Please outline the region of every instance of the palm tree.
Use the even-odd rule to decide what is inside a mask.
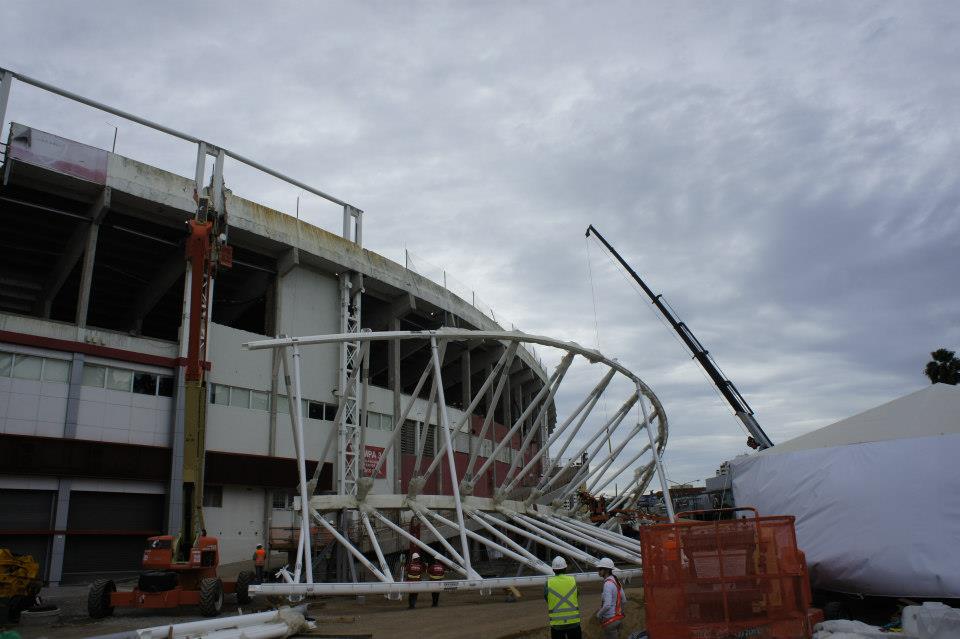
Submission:
[[[960,383],[960,359],[957,358],[954,351],[941,348],[931,353],[932,361],[927,363],[924,371],[926,375],[931,381],[931,383],[941,383],[955,385]]]

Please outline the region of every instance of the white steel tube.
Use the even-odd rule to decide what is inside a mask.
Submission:
[[[460,562],[468,574],[472,573],[472,568],[467,568],[467,563],[458,551],[450,544],[442,533],[421,513],[419,508],[414,508],[414,511],[422,522],[428,528],[435,538],[450,554],[453,558]]]
[[[484,422],[476,439],[471,439],[471,449],[470,458],[465,473],[465,478],[472,482],[473,476],[473,471],[483,440],[493,421],[494,415],[507,380],[512,363],[520,343],[516,341],[510,343],[507,349],[507,358],[496,387],[486,412]]]
[[[488,514],[481,511],[476,511],[478,515],[495,525],[503,528],[562,554],[572,556],[583,561],[596,562],[597,558],[587,553],[540,529],[536,529],[537,533],[535,536],[530,530],[525,530],[510,523],[496,518]],[[526,522],[519,521],[524,525]]]
[[[566,369],[563,365],[564,361],[569,367],[569,359],[572,359],[572,353],[568,353],[557,367],[545,386],[544,385],[530,402],[508,432],[504,435],[487,460],[481,466],[472,480],[474,482],[483,475],[490,466],[494,463],[499,452],[512,438],[535,407],[550,390],[558,376],[562,376]]]
[[[390,569],[383,554],[376,535],[366,512],[361,511],[360,515],[366,529],[377,558],[382,570],[382,573],[388,580],[393,581]]]
[[[601,491],[615,479],[628,469],[630,465],[638,460],[650,449],[649,445],[645,445],[639,452],[632,457],[624,464],[609,476],[607,480],[598,487],[594,488],[591,486],[587,491],[592,493]],[[594,483],[599,482],[602,476],[598,476]]]
[[[402,433],[402,426],[412,410],[421,390],[432,370],[432,362],[429,362],[422,373],[410,398],[400,416],[394,416],[395,421],[393,434],[373,471],[370,476],[375,477],[385,462],[389,453],[400,438]]]
[[[442,563],[453,570],[465,576],[470,576],[464,568],[436,551],[430,546],[408,532],[398,525],[391,521],[379,511],[374,510],[373,515],[393,530],[428,553]],[[474,576],[479,577],[475,572]]]
[[[538,558],[522,546],[515,542],[502,532],[494,527],[482,518],[475,512],[468,511],[467,516],[492,534],[503,543],[530,560],[536,562],[541,562]]]
[[[446,453],[450,471],[451,485],[456,507],[457,519],[460,529],[460,535],[463,552],[464,566],[469,573],[471,567],[469,553],[469,545],[467,541],[466,528],[464,524],[463,513],[454,455],[448,425],[448,417],[444,393],[438,345],[435,337],[431,337],[431,348],[435,379],[437,383],[438,398],[441,409],[438,410],[440,425],[447,447]]]
[[[463,414],[454,427],[454,442],[460,433],[463,426],[471,416],[496,377],[497,377],[505,362],[507,357],[507,350],[500,358],[495,366],[473,398],[468,407],[464,409]],[[435,457],[431,464],[424,473],[424,477],[428,478],[439,464],[446,449],[446,442],[443,448]]]
[[[228,617],[222,617],[171,625],[156,626],[133,631],[142,639],[166,639],[172,631],[174,637],[179,637],[189,635],[195,636],[202,633],[228,628],[243,628],[271,622],[279,619],[279,610],[271,610],[266,612]],[[299,606],[293,609],[302,614],[306,614],[306,606]]]
[[[323,517],[318,513],[311,509],[311,513],[316,520],[352,555],[359,561],[379,580],[385,582],[393,582],[392,578],[385,575],[371,562],[339,531]]]
[[[519,479],[531,471],[536,462],[543,456],[580,413],[591,403],[595,404],[594,398],[599,396],[612,378],[616,371],[610,369],[601,381],[584,399],[581,403],[553,433],[546,441],[540,449],[512,480],[504,487],[504,492],[508,493],[512,490]],[[552,471],[554,461],[547,465]],[[570,439],[576,436],[576,430],[571,434]],[[546,470],[545,475],[550,471]]]
[[[480,543],[501,552],[505,555],[518,562],[529,566],[533,569],[544,574],[554,575],[553,570],[547,565],[541,561],[535,558],[531,560],[485,537],[463,527],[459,527],[457,524],[426,508],[421,508],[421,510],[438,521],[449,527],[461,532]]]
[[[635,552],[639,547],[637,540],[623,536],[624,535],[591,525],[567,516],[555,515],[550,520],[561,521],[566,523],[572,528],[578,530],[585,534],[607,540],[611,543],[622,547],[628,551]]]
[[[294,373],[294,388],[296,396],[297,410],[295,430],[297,444],[298,470],[300,485],[301,509],[301,537],[304,541],[303,554],[305,565],[306,579],[308,583],[313,583],[312,554],[310,535],[309,506],[309,496],[307,490],[307,483],[305,461],[305,446],[304,442],[301,391],[301,371],[300,360],[301,356],[298,345],[294,344],[293,349]]]
[[[636,401],[636,394],[632,393],[624,403],[618,410],[607,422],[604,427],[598,430],[580,449],[574,458],[579,458],[603,435],[608,433],[612,434],[626,416]],[[561,476],[561,474],[555,474],[540,490],[546,493]],[[579,478],[584,471],[583,467],[575,477]],[[601,446],[593,452],[594,457],[602,446],[602,441]],[[589,468],[589,460],[584,464],[584,468]],[[616,421],[616,425],[612,432],[610,428]],[[571,481],[570,484],[576,485],[576,481]]]
[[[531,424],[527,434],[522,442],[521,447],[514,456],[503,481],[511,480],[526,451],[539,431],[538,427],[546,413],[575,356],[573,353],[567,353],[558,365],[557,370],[546,398],[542,400],[538,414]],[[501,492],[505,494],[505,489]]]
[[[559,536],[571,539],[577,543],[592,547],[605,553],[633,563],[640,564],[641,559],[639,555],[625,551],[608,543],[603,543],[595,537],[592,538],[578,532],[565,528],[558,522],[550,522],[542,520],[533,520],[533,522],[552,531]],[[518,515],[522,518],[527,518],[527,515]]]
[[[277,583],[250,586],[250,593],[266,595],[325,595],[409,593],[464,591],[474,591],[512,587],[542,586],[553,574],[548,575],[464,580],[446,580],[411,582],[378,583],[374,582],[356,583],[283,584]],[[579,583],[585,583],[603,581],[596,571],[584,573],[568,573]],[[619,570],[618,575],[623,582],[642,575],[642,568]]]
[[[647,420],[647,414],[645,404],[641,399],[640,404],[643,415],[651,449],[663,492],[664,500],[670,523],[675,523],[675,514],[666,477],[661,460],[652,431]]]

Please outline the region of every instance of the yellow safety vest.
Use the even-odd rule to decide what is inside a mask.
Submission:
[[[578,588],[574,577],[564,574],[551,577],[546,583],[548,612],[551,626],[562,626],[580,623],[580,611],[578,601]]]

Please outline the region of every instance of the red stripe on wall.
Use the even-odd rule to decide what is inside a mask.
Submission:
[[[79,353],[127,362],[171,368],[184,364],[181,359],[161,356],[74,341],[0,330],[0,341],[25,346],[49,349],[64,352]]]

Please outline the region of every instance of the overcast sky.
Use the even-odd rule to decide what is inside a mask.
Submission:
[[[960,135],[960,9],[955,2],[434,2],[256,3],[99,2],[69,3],[6,0],[0,8],[0,64],[223,145],[356,204],[365,211],[365,246],[402,262],[405,249],[444,269],[522,329],[596,345],[641,375],[660,396],[671,422],[666,471],[675,482],[701,479],[745,448],[743,431],[681,347],[595,243],[589,248],[598,304],[595,323],[584,231],[591,222],[606,235],[656,291],[662,291],[746,397],[771,438],[778,442],[926,386],[923,367],[935,347],[960,348],[958,269],[960,188],[955,177]],[[109,149],[118,124],[117,152],[192,176],[192,148],[17,84],[7,118]],[[293,213],[298,192],[227,164],[227,184],[245,196]],[[305,197],[300,213],[328,230],[338,226],[340,213]]]

